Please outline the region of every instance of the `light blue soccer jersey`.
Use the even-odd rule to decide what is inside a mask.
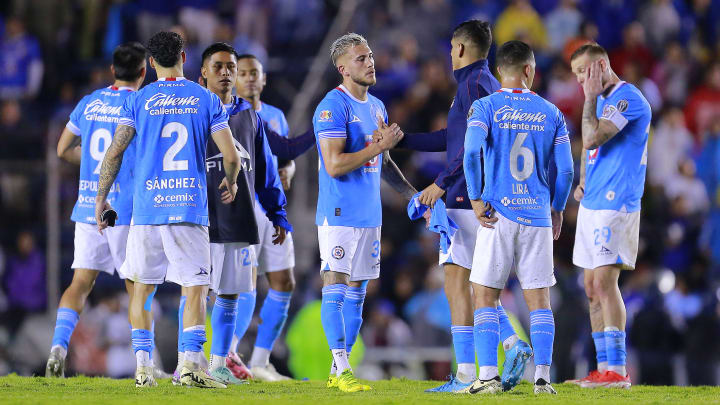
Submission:
[[[150,225],[186,222],[208,226],[207,192],[205,162],[208,138],[212,133],[228,128],[228,114],[218,97],[198,84],[181,78],[160,79],[128,97],[124,105],[120,124],[135,127],[137,152],[134,175],[133,223],[137,225]]]
[[[551,226],[551,200],[549,180],[549,168],[554,159],[558,173],[555,185],[555,194],[552,200],[552,209],[563,211],[572,184],[573,168],[568,132],[563,115],[556,106],[527,89],[502,89],[473,103],[469,111],[465,147],[465,168],[469,197],[473,200],[481,199],[489,203],[503,216],[519,224],[542,227]],[[481,148],[483,152],[483,170],[479,166]],[[484,172],[484,185],[481,179]]]
[[[382,153],[362,166],[338,178],[331,177],[326,171],[319,143],[321,139],[346,139],[344,152],[351,153],[360,151],[372,142],[372,132],[377,129],[378,117],[387,123],[387,115],[384,104],[377,98],[369,94],[366,101],[361,101],[355,98],[342,85],[328,92],[316,109],[313,119],[313,126],[319,154],[319,187],[316,220],[317,225],[343,226],[365,228],[381,226],[382,214],[380,191]]]
[[[102,161],[114,135],[125,99],[134,92],[131,88],[110,86],[105,88],[99,89],[86,96],[78,103],[70,115],[66,128],[76,135],[81,137],[82,153],[81,159],[78,198],[71,216],[72,221],[92,224],[96,224],[95,215],[95,200],[98,188],[99,175]],[[123,162],[116,178],[108,194],[107,200],[119,215],[115,224],[122,225],[130,224],[132,212],[133,183],[132,174],[135,156],[135,146],[133,141],[129,146],[124,156]]]
[[[610,210],[632,212],[640,210],[640,201],[643,194],[647,164],[647,147],[651,114],[650,105],[639,90],[634,85],[621,81],[609,90],[608,94],[602,94],[598,96],[596,113],[598,118],[611,121],[620,131],[610,140],[596,149],[587,151],[585,191],[581,204],[586,208],[596,210]]]

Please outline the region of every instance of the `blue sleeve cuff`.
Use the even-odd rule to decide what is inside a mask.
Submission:
[[[270,220],[274,226],[279,226],[283,228],[288,232],[292,232],[293,228],[288,219],[284,210],[282,210],[282,213],[267,213],[266,215]]]

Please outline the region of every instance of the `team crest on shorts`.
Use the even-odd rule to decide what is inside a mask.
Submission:
[[[343,258],[345,254],[343,247],[339,246],[337,246],[332,249],[332,255],[335,259],[339,260]]]
[[[322,110],[320,113],[319,117],[319,121],[326,122],[332,121],[332,112],[329,110]]]

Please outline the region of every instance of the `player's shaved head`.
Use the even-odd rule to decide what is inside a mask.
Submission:
[[[113,72],[116,79],[130,82],[138,80],[142,74],[146,66],[145,61],[147,54],[145,47],[141,44],[137,42],[130,42],[119,45],[114,51],[112,57]]]
[[[154,61],[161,66],[167,68],[175,67],[181,59],[184,45],[184,41],[180,35],[174,32],[162,31],[153,35],[148,42],[147,48]]]
[[[360,45],[368,45],[367,40],[362,36],[358,34],[354,33],[349,33],[340,37],[333,42],[330,49],[331,58],[333,63],[333,65],[337,67],[337,62],[340,57],[346,54],[350,48]]]
[[[527,65],[534,65],[534,55],[532,50],[529,45],[521,41],[514,40],[504,43],[498,50],[496,56],[496,63],[498,68],[505,71],[518,71],[522,69]]]
[[[576,59],[580,57],[585,55],[589,56],[593,60],[602,57],[607,60],[608,59],[608,55],[606,51],[603,47],[596,43],[592,42],[581,46],[576,50],[572,53],[570,60],[571,62]]]
[[[492,34],[489,23],[481,20],[474,19],[463,22],[454,29],[452,38],[461,41],[467,46],[472,47],[476,50],[478,57],[482,58],[486,58],[490,49],[492,41]]]

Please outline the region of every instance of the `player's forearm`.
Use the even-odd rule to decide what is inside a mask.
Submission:
[[[74,147],[67,149],[58,155],[63,160],[71,164],[80,165],[81,162],[82,152],[81,146],[74,146]]]
[[[116,178],[122,163],[123,157],[123,153],[115,154],[111,154],[109,149],[103,160],[100,172],[99,179],[97,196],[96,198],[101,200],[106,198],[112,185]]]
[[[226,178],[227,178],[230,184],[236,183],[237,179],[240,169],[240,162],[239,160],[225,154],[223,154],[223,166],[225,173]]]
[[[471,200],[480,200],[482,192],[482,178],[481,157],[484,139],[479,136],[482,134],[475,134],[471,133],[473,127],[467,129],[464,146],[463,161],[463,169],[467,185],[468,195]]]
[[[586,149],[583,148],[581,152],[580,174],[579,177],[579,185],[584,188],[585,187],[585,183],[586,165],[587,153]]]
[[[310,130],[299,136],[288,139],[270,130],[266,131],[267,139],[273,154],[278,157],[278,159],[286,161],[292,160],[303,154],[306,151],[315,144],[315,137],[312,128]]]
[[[397,144],[395,148],[399,148],[425,152],[438,152],[447,150],[447,130],[445,127],[444,129],[427,133],[412,133],[406,134],[401,141]]]
[[[334,178],[342,176],[360,167],[378,155],[382,153],[381,149],[376,143],[372,143],[365,148],[357,152],[351,153],[339,153],[331,154],[325,162],[325,167],[329,175]]]
[[[382,179],[386,181],[392,188],[409,200],[417,193],[417,190],[409,183],[395,163],[390,157],[389,152],[384,154],[383,167],[381,174]]]
[[[597,146],[593,147],[597,141],[599,122],[596,114],[597,104],[597,98],[593,97],[594,98],[586,98],[583,109],[581,124],[581,134],[583,142],[583,147],[586,149],[593,149]]]
[[[572,186],[574,174],[573,162],[570,143],[566,142],[555,146],[554,155],[555,164],[557,169],[557,174],[555,184],[555,189],[552,204],[552,208],[556,211],[563,211],[570,193]]]

